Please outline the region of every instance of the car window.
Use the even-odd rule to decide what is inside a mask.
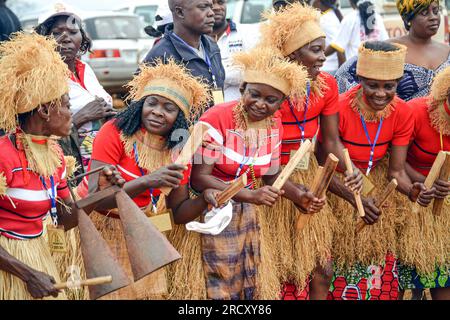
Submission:
[[[347,8],[351,8],[351,6],[349,0],[342,0],[338,1],[340,2],[340,8],[344,9]]]
[[[137,16],[135,17],[109,16],[111,17],[100,17],[88,19],[84,21],[86,28],[86,30],[92,39],[93,40],[129,39],[146,38],[146,36],[143,30],[143,26],[140,20]]]
[[[243,7],[241,19],[241,23],[246,24],[254,23],[258,23],[261,19],[261,13],[272,6],[272,0],[247,0],[249,1],[244,1],[244,5]]]
[[[144,23],[147,25],[153,25],[154,21],[154,20],[158,6],[156,5],[151,5],[147,6],[137,6],[134,13],[142,17],[143,17]]]
[[[227,19],[232,19],[233,17],[237,2],[237,0],[228,0],[227,3]]]

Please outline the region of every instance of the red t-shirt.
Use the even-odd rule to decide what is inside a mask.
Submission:
[[[95,137],[93,144],[93,150],[91,160],[95,160],[116,166],[119,171],[126,182],[136,179],[142,176],[141,172],[136,162],[134,153],[130,156],[125,153],[124,145],[120,137],[120,133],[114,123],[113,119],[104,124]],[[151,200],[149,191],[145,191],[133,199],[140,208],[148,206]],[[79,195],[84,198],[88,193],[88,178],[84,178],[82,182],[77,190]],[[189,182],[190,168],[184,172],[184,177],[179,185],[185,185]],[[159,189],[154,189],[152,195],[156,197],[161,193]],[[149,174],[148,170],[142,169],[145,175]]]
[[[29,182],[25,184],[23,172],[18,150],[13,144],[7,135],[0,138],[0,171],[6,179],[6,195],[0,195],[0,236],[4,236],[11,239],[24,240],[36,238],[42,235],[43,231],[43,220],[48,217],[51,206],[51,199],[50,195],[52,194],[51,182],[49,178],[44,179],[46,187],[45,189],[39,175],[28,168],[29,174]],[[54,182],[54,187],[53,191],[57,198],[63,199],[68,198],[70,194],[65,177],[66,175],[66,167],[62,151],[61,149],[60,154],[62,165],[53,176]]]
[[[407,162],[417,171],[425,176],[427,176],[436,158],[439,151],[441,151],[440,134],[431,125],[428,110],[428,97],[421,97],[409,101],[408,105],[413,112],[414,122],[413,142],[408,151]],[[443,135],[443,151],[450,151],[450,136]]]
[[[253,165],[255,177],[258,178],[266,174],[275,174],[279,171],[280,150],[282,131],[281,120],[278,111],[274,116],[274,124],[271,129],[258,131],[261,135],[267,137],[259,148],[246,148],[242,135],[235,130],[236,126],[233,113],[233,108],[239,103],[234,101],[214,106],[201,116],[198,121],[206,124],[209,128],[206,140],[201,150],[202,155],[215,160],[212,175],[225,182],[231,181],[245,172],[249,169],[249,165]],[[248,187],[253,184],[252,176],[250,170],[247,172],[248,182]],[[239,169],[242,163],[242,167],[239,171]]]
[[[360,117],[359,113],[353,110],[351,106],[351,101],[360,88],[360,84],[347,92],[340,95],[339,100],[339,132],[341,140],[344,145],[349,151],[350,156],[355,165],[360,169],[367,169],[370,156],[371,147],[366,136]],[[412,111],[404,101],[396,97],[397,101],[393,111],[388,117],[384,119],[379,137],[375,147],[373,160],[374,162],[373,166],[384,157],[388,149],[389,145],[400,146],[408,146],[414,129],[414,121]],[[367,128],[370,137],[371,143],[373,143],[379,126],[379,122],[366,122]]]
[[[323,93],[323,97],[319,97],[315,95],[311,94],[308,108],[306,114],[306,120],[304,126],[303,123],[305,116],[304,107],[305,101],[292,101],[292,108],[299,122],[304,128],[305,139],[312,139],[317,133],[319,126],[319,117],[321,114],[326,116],[336,114],[338,111],[338,99],[339,95],[338,88],[335,78],[326,72],[321,72],[319,76],[324,80],[328,88]],[[301,140],[301,131],[287,101],[282,104],[280,111],[282,116],[283,134],[282,143],[281,160],[283,165],[287,164],[290,158],[290,151],[299,149]],[[299,104],[303,106],[300,108],[295,107]]]

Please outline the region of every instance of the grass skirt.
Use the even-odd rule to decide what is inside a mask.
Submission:
[[[127,275],[128,275],[132,284],[109,294],[99,299],[102,300],[133,300],[156,299],[163,299],[167,298],[168,293],[166,275],[166,268],[162,268],[143,278],[133,283],[133,277],[127,249],[120,219],[117,219],[93,212],[90,216],[95,226],[106,241]]]
[[[395,255],[397,251],[397,239],[396,228],[402,220],[401,214],[396,209],[397,199],[407,198],[396,191],[394,196],[389,198],[385,203],[378,221],[373,225],[368,225],[358,234],[355,232],[357,223],[360,219],[357,211],[353,206],[343,199],[333,194],[329,193],[329,198],[333,213],[338,221],[335,235],[333,243],[333,258],[335,266],[341,269],[349,268],[358,263],[365,265],[381,265],[385,263],[386,255],[388,252]],[[388,160],[384,158],[372,171],[369,178],[374,185],[378,187],[375,193],[381,192],[383,187],[388,184],[387,176]]]
[[[60,282],[60,278],[55,263],[52,258],[46,241],[42,236],[38,238],[30,240],[15,240],[0,236],[0,246],[4,249],[11,255],[28,266],[34,269],[45,273],[54,277],[56,282]],[[17,277],[9,273],[0,270],[0,300],[31,300],[33,299],[27,290],[24,282]],[[62,300],[66,299],[65,293],[61,292],[57,298],[51,296],[44,299],[51,300],[57,299]]]
[[[70,276],[72,271],[82,279],[86,278],[85,270],[81,250],[79,229],[77,227],[64,233],[65,239],[67,246],[67,253],[55,252],[51,252],[52,257],[57,267],[60,278],[66,281]],[[89,294],[88,287],[82,287],[80,288],[65,289],[66,295],[68,300],[89,300]],[[47,225],[52,223],[50,217],[46,221]],[[46,234],[44,238],[48,241]]]
[[[412,212],[414,204],[408,201],[404,206],[404,222],[401,227],[397,230],[399,238],[399,247],[398,252],[401,263],[400,273],[401,279],[401,284],[403,288],[433,288],[446,287],[450,286],[449,276],[450,271],[450,205],[446,201],[439,217],[432,214],[433,202],[426,208],[421,207],[417,215]]]
[[[269,272],[274,275],[270,277],[271,281],[266,284],[262,284],[260,294],[262,299],[280,299],[280,291],[282,283],[289,282],[294,283],[299,291],[306,287],[308,278],[318,263],[325,268],[331,256],[332,239],[336,221],[328,204],[318,213],[312,216],[309,222],[301,232],[297,232],[296,228],[297,218],[301,214],[291,201],[282,197],[272,208],[264,207],[259,216],[261,228],[261,250],[263,256],[260,269],[261,273]],[[312,155],[309,170],[296,170],[290,177],[290,181],[310,187],[318,167],[317,160]],[[264,251],[271,255],[269,259],[264,259]]]
[[[207,298],[207,294],[205,282],[205,278],[202,261],[202,252],[201,235],[196,232],[187,231],[185,225],[175,225],[173,230],[169,234],[168,239],[180,254],[183,258],[168,266],[167,270],[168,274],[169,292],[169,298],[179,300],[203,300]]]

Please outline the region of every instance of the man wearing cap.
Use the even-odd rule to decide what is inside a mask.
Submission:
[[[208,83],[213,99],[210,103],[210,105],[221,103],[224,101],[223,92],[225,73],[221,60],[220,48],[209,38],[204,35],[212,33],[215,21],[214,19],[213,4],[212,0],[194,0],[190,1],[174,0],[169,0],[169,7],[173,16],[173,28],[166,28],[164,36],[150,51],[144,60],[144,63],[153,64],[159,58],[166,62],[170,56],[176,61],[185,65],[192,75],[197,77],[201,77]]]
[[[6,0],[0,0],[0,42],[9,39],[10,34],[21,30],[21,26],[19,21],[17,17],[6,5]]]
[[[239,89],[242,78],[241,80],[241,73],[231,66],[232,62],[232,55],[237,52],[250,50],[256,44],[255,41],[256,37],[251,32],[245,32],[239,25],[239,31],[236,24],[230,19],[226,19],[227,11],[227,0],[213,0],[213,8],[215,21],[213,31],[210,35],[219,46],[222,59],[222,63],[225,69],[224,97],[226,102],[237,100],[239,99],[241,95]]]
[[[150,25],[144,29],[147,34],[152,37],[156,38],[154,44],[155,46],[163,36],[165,31],[167,27],[173,28],[173,20],[172,13],[167,3],[159,5],[155,15],[155,22],[154,26]]]

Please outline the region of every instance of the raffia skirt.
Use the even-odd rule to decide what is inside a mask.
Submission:
[[[297,218],[302,214],[289,199],[282,198],[271,208],[265,206],[259,216],[261,228],[261,250],[263,257],[259,270],[261,274],[259,278],[264,280],[259,286],[258,298],[265,299],[280,299],[280,289],[283,300],[286,286],[294,286],[297,291],[301,291],[307,287],[312,272],[317,265],[326,267],[330,260],[334,229],[336,228],[336,220],[328,204],[317,214],[312,215],[304,229],[298,232],[296,228]],[[317,159],[312,154],[309,170],[297,170],[291,175],[290,180],[295,183],[302,184],[310,188],[318,167]]]
[[[101,300],[134,300],[157,299],[163,299],[167,298],[168,292],[166,274],[166,268],[162,268],[141,279],[133,283],[133,278],[132,271],[129,259],[120,219],[106,216],[94,211],[90,216],[95,226],[108,244],[125,272],[129,277],[132,284],[109,294],[101,298]]]
[[[329,299],[368,300],[396,300],[398,295],[398,272],[396,256],[398,249],[398,240],[396,230],[402,222],[402,211],[397,210],[397,205],[408,200],[405,196],[396,191],[393,196],[388,199],[382,209],[382,213],[377,223],[365,227],[360,233],[356,233],[356,225],[360,219],[357,210],[346,201],[341,198],[329,193],[330,204],[334,214],[338,221],[333,243],[334,278],[330,290]],[[372,171],[369,178],[378,189],[377,193],[388,184],[387,176],[388,160],[386,156]]]
[[[446,198],[440,216],[436,216],[432,214],[433,202],[427,208],[421,207],[417,214],[413,214],[413,203],[409,202],[404,204],[403,212],[404,222],[397,231],[399,240],[399,245],[398,252],[400,263],[399,269],[400,273],[400,284],[403,289],[424,288],[441,288],[450,287],[450,198]]]
[[[52,258],[46,241],[42,236],[38,238],[30,240],[15,240],[0,236],[0,246],[4,249],[11,255],[20,261],[32,268],[54,277],[56,282],[60,282],[60,278],[55,263]],[[0,300],[33,300],[26,287],[26,285],[21,279],[9,273],[0,270]],[[66,296],[64,292],[61,292],[56,299],[50,296],[43,299],[47,300],[65,300]]]

